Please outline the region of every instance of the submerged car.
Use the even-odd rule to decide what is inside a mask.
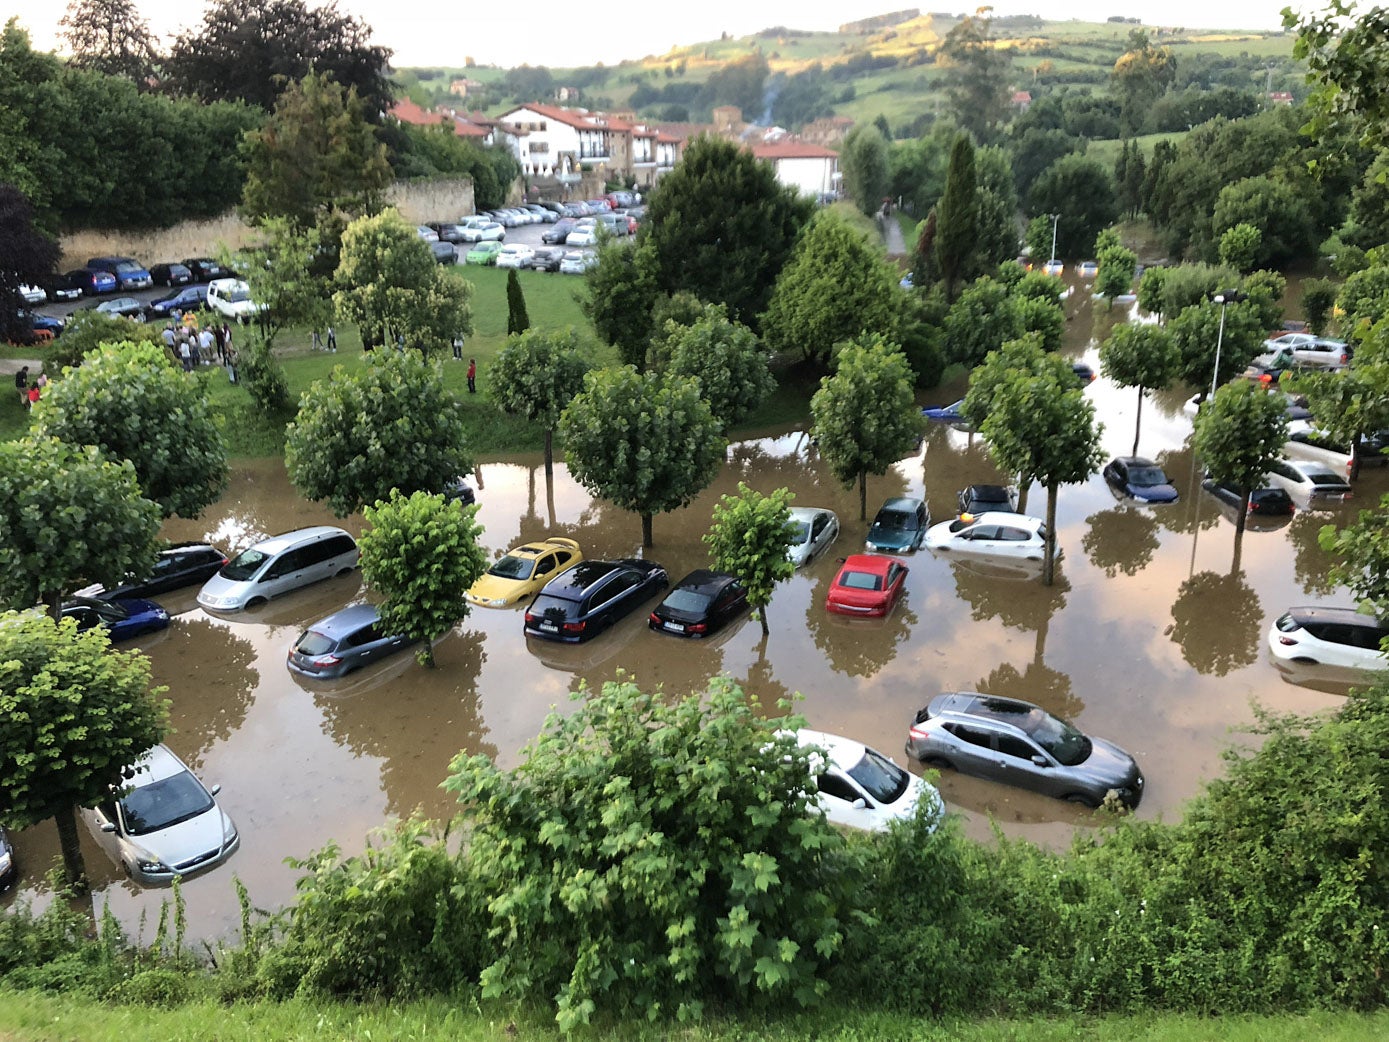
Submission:
[[[62,617],[76,620],[78,629],[83,632],[100,626],[105,628],[112,642],[122,641],[166,629],[170,624],[170,616],[164,608],[152,601],[135,598],[108,601],[78,595],[65,602],[60,609]]]
[[[1389,623],[1351,608],[1323,607],[1291,608],[1275,621],[1268,634],[1269,649],[1275,658],[1294,662],[1346,667],[1364,670],[1381,670],[1389,668],[1389,660],[1380,649],[1389,632]]]
[[[873,831],[885,831],[893,821],[911,817],[920,802],[924,805],[923,812],[933,814],[937,824],[945,808],[936,789],[922,779],[907,772],[881,753],[855,740],[822,731],[803,729],[797,732],[798,744],[812,751],[810,766],[816,788],[816,805],[830,823]]]
[[[1346,502],[1354,494],[1343,473],[1339,475],[1324,464],[1302,460],[1278,459],[1269,466],[1269,480],[1295,497],[1301,497],[1310,506]]]
[[[1003,486],[984,484],[972,484],[959,492],[957,496],[958,513],[978,515],[989,511],[1016,512],[1016,497],[1011,489]]]
[[[546,540],[522,544],[512,548],[483,574],[466,593],[467,602],[484,607],[504,607],[516,604],[530,597],[556,576],[583,561],[584,556],[577,542],[569,538],[552,537]]]
[[[1103,468],[1102,475],[1111,488],[1122,495],[1144,503],[1159,504],[1175,502],[1178,498],[1178,493],[1163,470],[1150,460],[1142,457],[1131,456],[1114,458]]]
[[[100,846],[140,884],[157,885],[223,864],[239,848],[239,835],[231,818],[218,806],[215,797],[221,787],[206,788],[173,752],[163,745],[156,745],[124,772],[125,784],[114,787],[112,795],[93,808],[83,808],[80,813]]]
[[[964,406],[964,398],[948,405],[927,407],[922,408],[921,413],[927,419],[938,422],[953,423],[964,423],[968,422],[962,411]]]
[[[789,512],[789,524],[792,530],[791,542],[788,548],[788,558],[797,568],[806,565],[831,545],[839,535],[840,527],[837,517],[832,511],[822,508],[793,508]]]
[[[1247,497],[1249,518],[1261,517],[1276,518],[1291,516],[1295,511],[1295,503],[1284,489],[1272,487],[1263,487],[1250,491]],[[1208,476],[1202,483],[1202,488],[1224,504],[1238,510],[1244,497],[1241,491],[1228,482],[1218,482]]]
[[[854,554],[845,559],[826,596],[825,607],[829,613],[865,617],[885,616],[890,612],[901,595],[908,570],[906,566],[890,558],[874,554]]]
[[[524,631],[527,636],[570,643],[580,643],[593,638],[638,607],[640,603],[669,585],[668,573],[660,564],[640,559],[623,559],[615,561],[585,561],[550,580],[542,589],[525,613]]]
[[[1099,807],[1110,794],[1129,809],[1137,806],[1143,794],[1144,778],[1133,757],[1110,741],[1085,735],[1065,721],[1026,701],[970,692],[942,693],[916,714],[908,732],[906,750],[910,756],[930,765],[995,780],[1093,808]]]
[[[288,652],[287,664],[290,669],[303,675],[325,678],[339,677],[410,646],[414,641],[402,634],[390,634],[381,632],[379,611],[374,604],[358,603],[347,607],[313,624],[301,634]]]
[[[978,515],[968,515],[933,526],[926,534],[924,545],[935,551],[1042,560],[1046,549],[1046,525],[1039,519],[1015,513],[994,511]]]
[[[678,582],[649,616],[648,623],[651,629],[691,638],[701,638],[711,635],[748,608],[747,589],[735,576],[707,569],[697,569]]]
[[[930,516],[924,501],[916,498],[901,497],[887,499],[876,515],[866,538],[866,548],[870,551],[885,553],[906,553],[918,549],[930,524]]]
[[[145,598],[192,585],[204,583],[228,563],[228,558],[221,550],[210,544],[201,542],[185,542],[174,544],[162,550],[149,574],[107,589],[97,585],[78,591],[83,595],[109,601],[125,598]]]

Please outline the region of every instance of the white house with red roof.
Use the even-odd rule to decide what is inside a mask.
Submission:
[[[818,196],[824,193],[838,192],[840,177],[837,152],[825,147],[798,140],[780,139],[775,141],[752,144],[749,149],[756,158],[772,163],[778,182],[799,191],[803,195]]]
[[[574,174],[608,164],[612,158],[609,128],[594,121],[585,110],[574,110],[538,103],[528,103],[499,114],[496,119],[524,131],[528,145],[526,157],[521,160],[523,171],[527,176],[547,177]]]

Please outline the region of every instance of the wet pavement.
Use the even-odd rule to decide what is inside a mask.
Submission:
[[[1234,575],[1234,529],[1218,503],[1199,488],[1178,391],[1145,403],[1140,451],[1163,464],[1183,498],[1171,507],[1144,508],[1118,502],[1099,477],[1060,492],[1057,531],[1063,554],[1055,587],[1044,588],[1025,570],[910,555],[905,599],[887,620],[848,620],[827,615],[822,605],[838,559],[860,550],[869,523],[858,519],[857,490],[841,488],[828,474],[803,431],[778,432],[732,445],[718,480],[687,509],[655,517],[653,558],[676,578],[708,562],[701,541],[717,498],[744,481],[765,492],[785,484],[798,504],[836,510],[844,529],[833,550],[778,588],[769,610],[770,638],[748,617],[706,642],[687,641],[650,631],[642,610],[585,646],[557,646],[524,639],[520,610],[477,610],[436,648],[438,669],[425,670],[407,653],[339,680],[316,683],[287,671],[285,653],[304,626],[361,596],[360,576],[336,579],[232,618],[213,618],[196,607],[193,588],[165,600],[178,615],[170,630],[141,642],[172,705],[172,747],[211,786],[240,829],[243,846],[227,865],[185,883],[190,937],[229,934],[238,919],[232,876],[243,879],[256,906],[275,907],[290,901],[297,872],[284,862],[335,840],[348,852],[360,850],[370,829],[413,810],[446,817],[453,801],[438,787],[457,752],[483,753],[514,766],[552,707],[567,711],[570,693],[629,672],[644,685],[683,695],[722,671],[739,680],[770,711],[795,693],[811,726],[856,737],[904,762],[903,745],[912,714],[941,690],[976,689],[1033,700],[1133,752],[1148,777],[1140,817],[1176,820],[1184,802],[1222,769],[1220,754],[1253,720],[1254,702],[1281,712],[1312,712],[1337,706],[1351,678],[1323,671],[1287,678],[1270,663],[1263,641],[1274,618],[1292,604],[1351,602],[1325,579],[1329,562],[1315,542],[1320,524],[1349,518],[1389,486],[1386,470],[1366,472],[1353,505],[1298,516],[1273,530],[1248,532]],[[522,540],[557,534],[577,539],[590,559],[640,555],[640,518],[593,499],[559,467],[548,485],[538,456],[483,463],[476,476],[485,543],[494,554]],[[291,490],[279,460],[239,464],[225,497],[199,521],[168,524],[170,539],[209,537],[224,549],[237,549],[265,534],[334,520]],[[870,514],[888,496],[924,496],[936,521],[952,515],[958,489],[975,482],[1002,482],[978,437],[936,426],[914,454],[869,483]],[[965,815],[968,832],[986,838],[994,817],[1008,835],[1060,846],[1095,817],[1076,807],[986,782],[947,774],[940,787],[950,810]],[[122,879],[86,834],[83,845],[98,892],[132,931],[168,892],[142,891]],[[1100,379],[1087,389],[1104,422],[1107,456],[1132,450],[1135,394]],[[29,889],[57,854],[56,831],[48,823],[14,837]],[[1072,319],[1073,353],[1098,368],[1087,301],[1080,301]],[[1032,489],[1029,511],[1045,510],[1045,491]],[[961,388],[940,388],[929,401],[950,402]]]

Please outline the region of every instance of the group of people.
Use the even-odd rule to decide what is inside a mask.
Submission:
[[[47,374],[40,373],[31,385],[29,381],[29,368],[26,364],[15,373],[15,384],[21,406],[26,408],[30,408],[39,401],[48,382]]]
[[[185,371],[192,371],[196,365],[210,365],[216,363],[226,367],[235,383],[235,356],[232,331],[228,323],[213,323],[200,329],[195,319],[191,322],[187,321],[190,315],[185,315],[183,322],[167,324],[161,335],[166,348],[180,360]]]

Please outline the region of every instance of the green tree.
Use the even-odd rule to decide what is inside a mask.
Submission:
[[[367,525],[360,538],[362,573],[367,586],[382,597],[379,607],[382,633],[400,633],[423,644],[417,656],[421,664],[433,669],[435,663],[432,643],[466,618],[470,609],[464,595],[488,567],[488,555],[478,541],[482,530],[476,521],[477,506],[466,507],[439,494],[417,491],[407,496],[393,488],[388,499],[363,508]]]
[[[786,719],[767,719],[731,680],[716,677],[705,691],[674,700],[667,694],[645,694],[628,681],[579,692],[572,714],[552,713],[519,767],[504,773],[486,756],[456,757],[444,787],[457,794],[479,885],[488,897],[495,957],[480,978],[485,996],[554,996],[560,1029],[570,1032],[600,1012],[621,1017],[699,1017],[711,1000],[728,1009],[793,999],[804,1004],[827,992],[826,965],[840,948],[851,901],[841,838],[813,809],[811,754],[800,748]]]
[[[1137,388],[1137,402],[1133,456],[1138,454],[1143,399],[1146,391],[1162,389],[1168,386],[1176,376],[1179,354],[1170,334],[1165,328],[1157,325],[1125,323],[1116,327],[1109,337],[1101,344],[1099,354],[1102,372],[1118,386]]]
[[[1247,380],[1219,387],[1213,398],[1202,406],[1194,422],[1193,444],[1207,471],[1215,481],[1229,484],[1241,492],[1236,528],[1237,541],[1245,530],[1249,492],[1261,486],[1270,464],[1280,458],[1287,435],[1286,407],[1280,396],[1268,394]]]
[[[26,828],[52,817],[57,826],[68,883],[85,887],[85,868],[77,831],[76,810],[110,799],[111,791],[122,783],[122,771],[163,738],[167,730],[167,703],[158,698],[164,688],[150,689],[151,662],[139,652],[112,651],[104,628],[79,633],[74,619],[58,623],[29,611],[0,614],[0,701],[5,705],[5,726],[0,731],[0,809],[9,828]]]
[[[1261,252],[1262,235],[1258,229],[1248,223],[1241,223],[1232,226],[1224,231],[1220,237],[1218,248],[1219,259],[1222,264],[1243,273],[1252,271]]]
[[[1226,232],[1242,225],[1250,226],[1259,233],[1258,246],[1245,270],[1279,266],[1311,252],[1315,244],[1312,215],[1302,194],[1293,185],[1267,176],[1245,178],[1222,187],[1217,197],[1211,219],[1211,241],[1217,248]]]
[[[1098,269],[1094,283],[1094,290],[1106,299],[1109,308],[1112,309],[1115,298],[1132,290],[1137,261],[1137,256],[1133,251],[1121,245],[1114,245],[1099,251],[1097,258]]]
[[[1097,161],[1078,154],[1072,154],[1059,159],[1044,171],[1033,184],[1029,198],[1030,211],[1034,214],[1061,214],[1057,228],[1057,255],[1064,258],[1078,257],[1084,252],[1101,229],[1113,223],[1118,211],[1115,186],[1110,172]]]
[[[491,396],[500,409],[541,425],[545,432],[544,458],[547,478],[553,474],[553,433],[566,406],[582,390],[584,377],[590,366],[580,352],[578,336],[571,327],[560,331],[529,330],[510,339],[496,359],[491,370]]]
[[[1094,420],[1095,408],[1078,387],[1067,360],[1044,351],[1034,337],[1011,341],[989,355],[972,379],[964,407],[968,415],[984,417],[979,428],[988,441],[994,461],[1004,471],[1021,475],[1025,483],[1036,480],[1047,489],[1046,548],[1043,581],[1050,586],[1054,580],[1056,501],[1060,485],[1083,482],[1098,468],[1100,459],[1100,429]]]
[[[1336,300],[1337,307],[1341,314],[1340,327],[1343,336],[1350,340],[1358,341],[1365,330],[1389,316],[1389,264],[1372,263],[1369,267],[1351,274],[1342,285]]]
[[[158,49],[154,38],[133,0],[72,0],[59,24],[61,33],[68,46],[73,66],[125,78],[142,87],[153,72],[158,58]]]
[[[1020,197],[1027,197],[1032,185],[1043,170],[1062,157],[1074,152],[1083,153],[1086,147],[1086,141],[1059,128],[1043,128],[1032,127],[1015,136],[1011,142],[1012,166],[1016,189]]]
[[[356,89],[348,88],[320,73],[312,72],[288,85],[275,103],[274,111],[262,128],[247,134],[244,146],[246,177],[242,202],[243,213],[254,223],[269,217],[285,217],[297,229],[319,227],[327,244],[335,244],[345,221],[379,211],[392,176],[385,149],[368,120],[366,107]],[[251,0],[223,0],[227,3],[249,4]],[[281,4],[295,0],[274,0]]]
[[[856,338],[841,351],[835,373],[823,378],[810,403],[813,427],[821,455],[835,477],[846,487],[858,483],[861,521],[866,519],[866,476],[885,474],[890,466],[909,453],[921,432],[921,417],[913,399],[911,367],[897,345],[875,335]]]
[[[641,240],[634,248],[611,241],[599,245],[598,264],[585,273],[586,293],[579,301],[583,312],[593,323],[596,332],[603,341],[616,347],[620,361],[641,371],[645,369],[653,330],[653,312],[660,294],[656,277],[656,256],[651,246]]]
[[[978,226],[975,260],[979,273],[988,273],[1002,263],[1014,261],[1019,251],[1018,199],[1008,153],[1004,148],[994,146],[975,150],[976,193]]]
[[[772,352],[797,352],[807,359],[827,364],[836,345],[864,333],[892,333],[895,329],[900,300],[897,271],[884,258],[879,248],[832,210],[822,210],[814,216],[775,284],[768,308],[761,321],[765,342]]]
[[[889,145],[887,139],[873,123],[855,127],[846,138],[841,149],[840,161],[845,191],[863,213],[871,216],[881,209],[882,201],[890,189],[889,170]]]
[[[1347,217],[1348,229],[1341,235],[1365,250],[1389,242],[1389,151],[1381,151],[1365,172],[1363,178],[1355,189]]]
[[[1162,302],[1159,310],[1166,318],[1170,319],[1189,307],[1206,303],[1214,296],[1239,285],[1239,274],[1232,269],[1202,264],[1183,264],[1165,269],[1162,279]]]
[[[526,332],[530,326],[530,322],[523,293],[519,281],[517,270],[513,268],[508,271],[507,289],[508,313],[507,332],[509,336]]]
[[[260,240],[256,245],[241,251],[236,259],[237,269],[245,272],[251,298],[265,305],[258,324],[267,349],[271,349],[280,331],[293,327],[321,330],[332,323],[333,310],[331,277],[318,263],[323,247],[323,234],[317,226],[299,227],[285,216],[262,218],[259,223]]]
[[[206,100],[241,100],[268,111],[281,95],[285,84],[315,75],[358,93],[368,113],[386,112],[395,96],[389,73],[390,49],[371,45],[372,28],[356,17],[339,12],[333,3],[310,8],[305,0],[215,0],[204,10],[202,26],[175,38],[165,69],[171,87]]]
[[[21,284],[37,284],[56,266],[60,253],[57,243],[35,227],[33,208],[28,198],[14,185],[0,183],[0,343],[11,341],[25,342],[31,331],[28,322],[21,319],[20,310],[24,305],[18,292]]]
[[[811,217],[813,204],[777,181],[772,168],[733,143],[701,135],[688,144],[678,167],[661,179],[648,204],[644,235],[654,252],[654,270],[658,288],[668,294],[687,289],[703,301],[727,304],[732,319],[748,322],[765,311],[774,281],[788,258],[802,227]]]
[[[988,278],[980,278],[964,290],[949,310],[944,321],[946,348],[949,359],[971,368],[982,362],[986,356],[1006,342],[1022,335],[1024,318],[1019,300],[1003,284]]]
[[[1254,306],[1245,300],[1223,306],[1213,301],[1184,308],[1166,325],[1180,358],[1177,375],[1181,380],[1198,388],[1203,402],[1213,384],[1219,386],[1239,375],[1258,352],[1266,330]],[[1219,369],[1215,368],[1219,354]]]
[[[62,336],[53,341],[46,354],[45,366],[53,373],[60,372],[63,368],[80,366],[86,355],[103,345],[146,340],[150,337],[148,328],[135,320],[90,309],[78,309],[67,321]]]
[[[287,377],[273,354],[269,344],[261,337],[253,337],[247,346],[238,351],[235,369],[240,383],[256,406],[269,416],[279,418],[290,409],[291,403]]]
[[[940,279],[940,272],[936,261],[935,242],[938,232],[938,214],[933,206],[921,224],[913,256],[911,272],[913,287],[922,291],[929,290]]]
[[[1389,572],[1389,529],[1385,528],[1389,515],[1389,495],[1381,497],[1377,509],[1359,511],[1355,523],[1340,527],[1325,525],[1318,536],[1321,547],[1336,558],[1330,577],[1337,583],[1346,586],[1357,598],[1360,608],[1376,618],[1384,618],[1389,612],[1389,586],[1385,585]]]
[[[719,422],[701,396],[696,379],[640,374],[628,366],[591,372],[585,376],[583,391],[567,405],[559,422],[571,475],[594,494],[641,515],[644,548],[652,546],[652,515],[686,506],[711,482],[724,458],[724,445]]]
[[[957,125],[968,131],[981,141],[988,141],[1007,115],[1010,61],[1005,54],[994,46],[988,8],[980,8],[976,15],[965,17],[946,34],[939,51],[939,59],[945,70],[946,91],[951,112]]]
[[[92,582],[112,587],[124,582],[128,574],[145,574],[154,564],[153,542],[160,524],[160,508],[142,496],[133,465],[127,461],[112,462],[95,446],[73,447],[55,439],[33,437],[0,443],[0,603],[21,610],[42,602],[56,621],[64,594]]]
[[[790,525],[789,503],[795,497],[785,488],[779,488],[767,497],[739,481],[737,496],[724,494],[714,509],[711,530],[702,537],[717,568],[738,577],[748,589],[748,601],[760,620],[764,636],[770,632],[766,612],[776,585],[792,576],[795,569],[787,554],[793,534]]]
[[[34,410],[33,423],[37,435],[56,438],[72,446],[96,445],[112,461],[128,460],[133,465],[144,496],[157,503],[164,516],[196,517],[221,495],[229,476],[223,437],[200,384],[190,380],[174,366],[163,347],[125,342],[103,347],[87,358],[84,364],[53,383]]]
[[[1333,440],[1349,447],[1351,455],[1349,474],[1351,480],[1358,478],[1362,461],[1363,437],[1389,427],[1389,320],[1382,320],[1369,329],[1354,355],[1349,368],[1338,372],[1305,371],[1288,377],[1289,389],[1306,396],[1309,408],[1317,419],[1317,425]]]
[[[978,233],[979,213],[975,174],[974,148],[967,134],[959,134],[953,142],[944,192],[937,206],[936,262],[945,286],[947,302],[954,303],[957,284],[973,270]]]
[[[1386,65],[1382,45],[1389,33],[1389,12],[1378,6],[1358,12],[1352,7],[1333,5],[1318,14],[1304,14],[1289,7],[1283,11],[1283,28],[1298,30],[1293,57],[1308,64],[1308,80],[1317,86],[1308,101],[1312,130],[1325,137],[1347,129],[1360,135],[1361,145],[1379,147],[1389,144],[1389,98],[1381,88]],[[1359,16],[1348,22],[1347,15],[1354,13]]]
[[[444,387],[438,367],[411,353],[379,352],[360,368],[335,367],[329,377],[314,382],[302,396],[297,417],[286,429],[285,467],[297,491],[313,501],[326,500],[337,516],[343,517],[371,503],[385,500],[393,488],[405,493],[442,491],[448,482],[474,467],[467,449],[461,402]]]
[[[1137,294],[1137,300],[1140,310],[1163,318],[1165,278],[1169,269],[1160,267],[1146,267],[1139,279]]]
[[[1176,75],[1176,59],[1170,48],[1153,46],[1145,29],[1135,29],[1130,32],[1127,51],[1118,58],[1111,72],[1111,84],[1119,98],[1121,106],[1121,118],[1125,133],[1130,135],[1141,133],[1152,105],[1171,85]]]
[[[1328,279],[1308,279],[1303,284],[1303,295],[1302,304],[1304,317],[1310,329],[1318,335],[1325,335],[1331,326],[1328,320],[1331,316],[1336,300],[1336,286]]]
[[[1142,210],[1145,167],[1142,152],[1135,140],[1124,141],[1114,172],[1118,196],[1117,200],[1120,213],[1129,217],[1136,217]]]
[[[417,348],[426,356],[450,345],[455,337],[472,333],[471,297],[472,285],[436,263],[429,249],[396,211],[388,210],[375,216],[359,218],[348,225],[342,236],[341,257],[335,277],[338,288],[333,298],[340,319],[360,325],[365,344],[390,344],[403,336],[406,346]]]
[[[1020,319],[1020,335],[1035,334],[1046,351],[1058,351],[1063,347],[1066,321],[1064,311],[1061,305],[1040,297],[1032,297],[1015,294],[1009,298],[1008,309],[1016,309]]]
[[[669,328],[664,342],[670,359],[665,371],[668,375],[694,378],[699,382],[700,393],[725,431],[740,422],[775,390],[776,383],[771,373],[767,354],[750,329],[729,319],[724,305],[706,305],[703,315],[691,325]]]

